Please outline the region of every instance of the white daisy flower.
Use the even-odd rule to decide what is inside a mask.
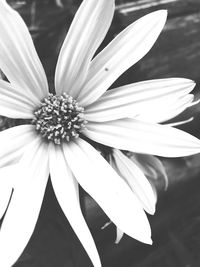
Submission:
[[[11,9],[4,0],[0,0],[0,67],[10,82],[0,81],[0,114],[12,118],[21,118],[29,121],[29,123],[11,128],[0,133],[0,216],[3,216],[13,187],[14,191],[0,231],[0,266],[9,267],[17,260],[30,239],[37,221],[49,175],[58,201],[64,213],[88,254],[95,267],[100,267],[101,263],[92,237],[80,209],[78,183],[92,196],[121,231],[142,242],[151,244],[151,230],[142,205],[125,181],[120,177],[106,161],[85,139],[89,139],[116,148],[142,153],[173,157],[191,155],[200,151],[200,141],[188,134],[168,126],[158,125],[162,117],[173,117],[192,102],[193,96],[188,93],[194,88],[194,83],[186,79],[168,79],[143,82],[124,86],[106,92],[113,82],[125,71],[145,55],[153,45],[165,24],[167,11],[158,11],[145,16],[128,27],[120,34],[100,53],[93,59],[94,54],[108,31],[114,12],[114,0],[83,1],[73,21],[62,47],[57,63],[55,77],[55,95],[49,94],[47,79],[27,28],[18,13]],[[153,213],[154,207],[149,205],[150,212]]]

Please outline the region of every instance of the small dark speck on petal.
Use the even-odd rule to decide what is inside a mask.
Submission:
[[[107,68],[105,68],[105,71],[109,71],[109,69]]]

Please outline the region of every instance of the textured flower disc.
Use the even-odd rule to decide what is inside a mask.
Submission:
[[[34,112],[34,118],[31,123],[35,125],[36,131],[42,135],[46,140],[52,141],[56,144],[61,144],[63,141],[68,142],[75,138],[78,138],[81,131],[84,129],[87,122],[84,118],[84,108],[80,107],[77,102],[70,96],[64,93],[59,96],[51,94],[47,97],[42,100],[41,104]]]

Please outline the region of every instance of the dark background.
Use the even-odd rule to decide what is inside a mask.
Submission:
[[[157,210],[155,216],[149,216],[152,227],[154,246],[145,245],[125,236],[118,245],[114,245],[115,233],[115,228],[112,224],[103,230],[100,229],[108,220],[101,210],[91,198],[81,191],[84,213],[97,245],[102,262],[103,267],[200,267],[200,155],[178,159],[161,159],[167,170],[169,177],[169,189],[164,192],[162,181],[156,181],[156,185],[159,191]],[[171,77],[184,77],[192,79],[197,82],[194,92],[198,100],[200,89],[200,0],[140,0],[136,1],[132,0],[116,0],[116,11],[112,26],[102,46],[106,44],[119,32],[138,18],[152,11],[160,9],[168,9],[169,14],[167,24],[153,48],[142,60],[129,70],[116,81],[115,85],[120,85],[142,80]],[[91,263],[59,207],[49,182],[40,216],[34,233],[24,252],[14,267],[91,267]],[[22,16],[25,20],[33,37],[38,53],[42,61],[51,84],[53,80],[54,71],[59,50],[76,10],[82,1],[78,0],[28,0],[18,1],[10,0],[9,2]],[[196,106],[186,111],[174,120],[184,120],[194,115],[194,121],[180,127],[200,138],[199,115],[200,106]]]

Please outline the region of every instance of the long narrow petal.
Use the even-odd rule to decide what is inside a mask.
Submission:
[[[119,150],[115,149],[113,152],[113,154],[115,161],[116,165],[116,169],[120,176],[125,180],[136,195],[141,202],[143,207],[148,213],[153,214],[155,213],[155,209],[156,201],[154,193],[150,184],[147,179],[144,175],[142,171],[138,168],[138,166],[127,157]]]
[[[34,126],[32,125],[21,125],[19,126],[13,127],[4,131],[0,132],[0,148],[1,146],[0,153],[0,167],[2,167],[8,164],[12,164],[16,161],[18,161],[24,150],[25,146],[35,139],[36,138],[36,134],[34,132]]]
[[[194,103],[191,102],[194,100],[194,95],[190,94],[189,94],[179,98],[178,99],[174,98],[169,101],[168,100],[164,101],[161,101],[156,107],[147,110],[145,109],[139,114],[135,118],[142,121],[159,123],[164,122],[171,119],[175,117],[181,113],[186,109],[194,104]]]
[[[119,76],[129,68],[143,57],[152,47],[164,26],[166,20],[167,14],[166,10],[161,10],[149,14],[143,17],[132,24],[128,27],[121,33],[99,54],[95,57],[91,64],[89,71],[88,76],[81,93],[78,99],[81,106],[86,106],[92,103],[98,99],[112,84]]]
[[[114,0],[100,0],[96,1],[86,0],[82,2],[82,3],[79,9],[76,14],[65,40],[60,53],[56,69],[55,79],[55,83],[56,91],[59,94],[65,92],[75,97],[77,96],[80,90],[88,72],[89,64],[96,50],[103,40],[108,30],[111,23],[114,11]]]
[[[45,145],[41,145],[41,140],[36,139],[34,142],[32,142],[24,155],[18,167],[18,171],[16,173],[16,177],[17,181],[11,201],[3,222],[0,232],[0,266],[11,267],[23,251],[29,240],[34,230],[40,210],[49,174],[48,165],[48,157],[47,148]]]
[[[119,167],[118,169],[116,161],[114,157],[110,155],[110,157],[109,162],[112,167],[122,176],[122,174],[120,172]],[[155,203],[154,202],[153,207],[157,201],[157,194],[154,187],[150,181],[149,184],[150,185],[152,190],[151,191],[153,190],[154,197],[154,201]],[[123,235],[121,232],[121,230],[117,230],[117,234],[116,243],[118,243],[121,239]],[[138,162],[133,161],[139,168],[143,173],[146,177],[145,171],[144,173],[143,168],[140,167],[142,166],[136,163]],[[153,157],[152,155],[147,155],[145,156],[149,156]],[[130,160],[132,160],[132,156],[131,158],[129,157]],[[133,155],[136,153],[132,153]],[[129,154],[131,153],[130,151]],[[135,177],[135,174],[134,175]]]
[[[18,13],[11,8],[5,1],[0,1],[0,56],[1,60],[0,63],[0,68],[4,73],[12,84],[17,86],[21,91],[29,93],[31,90],[38,99],[43,98],[48,92],[48,88],[46,76],[33,44],[31,37],[26,26],[24,22]]]
[[[106,92],[94,103],[90,105],[85,108],[85,116],[86,120],[94,121],[98,122],[118,119],[128,117],[140,116],[140,114],[147,113],[147,114],[152,113],[152,121],[154,114],[167,113],[167,108],[171,103],[178,102],[179,98],[184,96],[191,92],[195,85],[193,81],[187,79],[177,78],[170,78],[172,79],[167,79],[151,80],[132,84],[113,89]],[[162,104],[166,103],[163,108]]]
[[[52,146],[50,152],[50,169],[51,179],[55,194],[60,205],[71,226],[77,235],[89,256],[93,263],[94,267],[100,267],[101,264],[96,247],[91,234],[85,221],[80,208],[79,195],[78,188],[78,184],[73,175],[64,157],[63,151],[59,148]]]
[[[88,123],[87,128],[83,133],[89,138],[97,142],[119,149],[131,151],[136,153],[149,154],[167,157],[175,157],[188,156],[193,154],[200,153],[200,140],[191,135],[180,130],[169,126],[149,123],[144,122],[132,119],[124,119],[102,123]]]
[[[23,93],[25,92],[20,92],[20,89],[13,86],[10,83],[3,81],[0,80],[0,114],[7,117],[14,118],[19,118],[28,119],[33,117],[33,113],[35,106],[32,102],[31,99],[31,93],[29,98],[26,96],[28,95]]]
[[[78,139],[76,143],[72,143],[64,146],[64,151],[66,159],[76,178],[82,187],[93,197],[108,216],[112,222],[124,232],[130,236],[140,241],[148,244],[152,243],[150,236],[151,236],[151,230],[145,213],[144,212],[141,204],[135,196],[130,188],[124,180],[120,177],[118,175],[108,163],[93,147],[83,140]]]
[[[21,88],[16,85],[14,85],[6,81],[2,80],[0,80],[0,92],[4,93],[4,94],[8,93],[7,94],[16,98],[18,97],[18,98],[23,100],[23,103],[25,103],[29,105],[33,108],[34,108],[42,102],[34,95],[32,91],[27,92],[23,90],[21,90]]]

